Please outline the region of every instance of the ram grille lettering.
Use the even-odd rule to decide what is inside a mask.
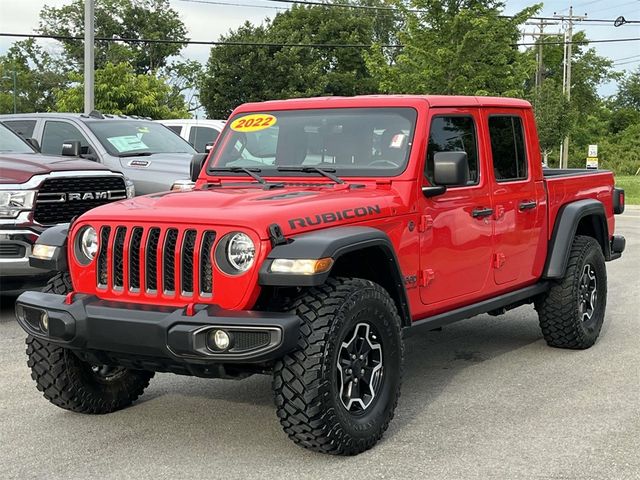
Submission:
[[[298,218],[290,219],[288,222],[291,229],[293,230],[300,228],[322,224],[332,223],[343,220],[347,220],[381,213],[381,207],[378,205],[372,205],[346,209],[333,212],[329,212]]]

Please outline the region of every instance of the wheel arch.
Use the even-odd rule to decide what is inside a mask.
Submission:
[[[552,236],[548,244],[547,260],[543,272],[543,278],[550,279],[558,279],[564,276],[570,254],[571,246],[576,235],[590,236],[598,242],[607,261],[611,257],[608,228],[604,205],[600,201],[593,199],[586,199],[569,203],[563,206],[558,213],[554,226]]]
[[[373,227],[336,227],[304,234],[290,238],[288,243],[274,247],[260,269],[259,282],[261,286],[292,287],[305,287],[323,285],[329,277],[345,276],[367,279],[379,284],[389,293],[396,305],[401,318],[403,327],[410,326],[411,320],[409,306],[398,260],[392,243],[386,233]],[[298,259],[316,259],[330,257],[335,261],[330,270],[321,274],[309,275],[271,273],[269,267],[276,258]]]
[[[46,259],[30,256],[29,260],[30,266],[60,272],[68,272],[67,251],[67,243],[70,226],[69,222],[53,226],[47,229],[40,235],[36,241],[36,245],[40,244],[57,247],[51,259]]]

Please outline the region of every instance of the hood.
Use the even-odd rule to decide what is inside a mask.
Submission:
[[[299,186],[293,185],[267,191],[257,186],[237,187],[210,187],[206,189],[188,192],[168,192],[144,196],[114,203],[97,208],[82,216],[81,220],[105,223],[120,221],[140,222],[144,224],[160,224],[165,223],[200,225],[222,225],[253,229],[261,238],[266,239],[268,226],[276,222],[286,234],[296,234],[306,231],[369,220],[378,217],[387,217],[396,214],[398,194],[392,189],[372,186],[351,188],[346,185],[319,184],[315,186]]]
[[[52,172],[61,171],[70,171],[77,170],[86,171],[91,170],[102,171],[106,170],[104,166],[98,163],[87,160],[69,157],[48,156],[36,153],[31,154],[4,154],[0,155],[0,184],[20,184],[26,182],[35,175],[47,174]]]

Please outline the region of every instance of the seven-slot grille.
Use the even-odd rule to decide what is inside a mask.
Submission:
[[[75,217],[82,214],[91,209],[117,200],[126,198],[126,187],[124,179],[120,176],[112,175],[106,175],[94,177],[83,176],[64,178],[47,178],[39,188],[35,203],[34,220],[43,225],[49,225],[69,222]]]
[[[216,232],[209,230],[200,231],[192,228],[156,227],[149,228],[117,226],[117,227],[104,226],[99,229],[100,246],[97,258],[97,284],[99,289],[121,291],[125,289],[133,293],[144,291],[148,295],[177,295],[185,297],[201,297],[210,298],[213,293],[213,274],[212,255]]]

